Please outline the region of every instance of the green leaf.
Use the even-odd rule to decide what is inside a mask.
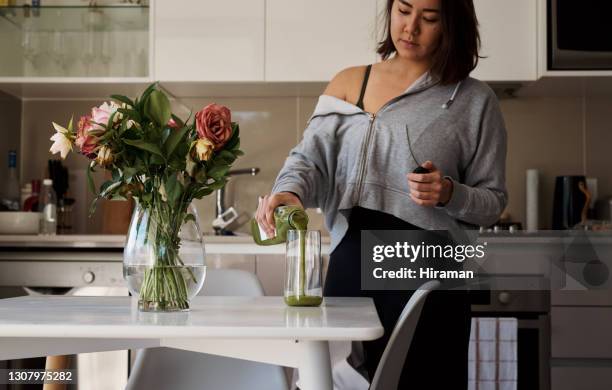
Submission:
[[[232,164],[235,160],[236,158],[233,153],[227,150],[222,150],[216,155],[214,159],[214,163],[215,165],[219,164],[224,165]]]
[[[112,170],[112,177],[113,181],[117,181],[121,179],[121,173],[119,169],[117,168],[116,168]]]
[[[128,199],[125,196],[117,194],[113,194],[110,198],[111,201],[125,201]]]
[[[136,106],[135,105],[133,101],[127,97],[122,95],[118,95],[114,94],[116,95],[111,95],[111,98],[119,102],[124,103],[132,107]]]
[[[208,172],[208,176],[212,178],[216,181],[220,180],[226,176],[229,171],[230,167],[226,165],[214,165]]]
[[[87,180],[89,191],[93,194],[97,193],[96,192],[95,188],[95,184],[92,176],[91,175],[93,171],[93,168],[90,164],[87,169]]]
[[[121,136],[127,129],[127,125],[128,121],[124,118],[124,119],[121,123],[121,125],[118,130],[118,135]]]
[[[150,117],[160,126],[165,126],[171,117],[171,108],[170,103],[166,95],[162,92],[158,90],[155,90],[151,92],[146,104],[145,109],[146,114]]]
[[[170,135],[164,144],[164,149],[167,157],[169,158],[172,154],[181,140],[183,140],[186,134],[189,129],[188,127],[183,127],[178,130],[172,130]]]
[[[137,110],[132,109],[121,108],[117,109],[117,111],[123,114],[128,118],[133,120],[136,122],[140,123],[142,119],[140,115]]]
[[[89,208],[89,217],[91,217],[95,212],[97,204],[97,202],[100,198],[101,197],[97,197],[92,200],[92,201]]]
[[[144,150],[159,156],[163,158],[164,157],[161,150],[160,149],[157,145],[141,140],[133,140],[125,139],[122,141],[128,145],[133,146],[142,150]]]
[[[225,179],[221,179],[217,181],[216,181],[209,185],[208,184],[208,188],[215,190],[216,190],[220,189],[224,187],[226,183],[226,181]]]
[[[171,117],[174,121],[179,127],[183,127],[185,126],[185,122],[184,122],[177,116],[173,114],[172,113]]]
[[[185,170],[185,168],[186,164],[185,159],[177,158],[173,158],[175,159],[171,159],[168,164],[171,168],[177,171],[181,171]]]
[[[239,144],[239,126],[236,122],[232,122],[232,136],[229,141],[228,141],[224,147],[225,150],[231,150],[238,146]]]
[[[195,215],[194,215],[190,213],[186,214],[184,219],[184,223],[186,223],[190,221],[193,221],[195,224],[196,220]]]
[[[164,128],[162,131],[161,136],[161,142],[163,145],[171,134],[172,130],[173,129],[168,128]]]
[[[152,155],[150,160],[150,164],[157,165],[161,165],[165,164],[165,160],[160,156],[156,155]]]
[[[141,96],[140,99],[136,99],[136,107],[140,110],[138,111],[143,111],[143,106],[146,102],[151,93],[154,91],[157,86],[157,82],[150,84],[145,90]]]
[[[213,191],[214,193],[214,189],[210,188],[204,188],[195,192],[193,196],[195,199],[199,199],[205,196],[210,195]]]
[[[133,167],[126,167],[123,172],[124,180],[127,182],[125,183],[130,183],[133,178],[136,174],[137,173],[137,169]]]
[[[170,204],[175,204],[182,194],[182,185],[178,182],[176,174],[171,174],[165,182],[165,188],[168,200]]]
[[[109,117],[108,121],[106,125],[107,131],[107,132],[106,136],[109,132],[108,130],[112,129],[113,127],[115,117],[120,113],[118,111],[114,111]]]
[[[203,167],[201,167],[195,174],[195,179],[198,183],[202,183],[202,184],[206,182],[208,177],[206,169]]]
[[[121,186],[122,182],[120,181],[115,181],[117,182],[111,181],[107,181],[101,186],[100,191],[100,197],[105,198],[115,190]]]

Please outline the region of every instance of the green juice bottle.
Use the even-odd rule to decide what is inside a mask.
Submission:
[[[251,231],[256,244],[265,246],[285,243],[287,239],[287,232],[290,230],[307,230],[308,220],[308,216],[304,210],[298,206],[278,206],[274,212],[274,216],[276,232],[276,236],[270,238],[262,237],[263,232],[259,229],[259,225],[254,218],[251,222]]]
[[[306,294],[305,243],[305,234],[307,230],[308,222],[308,216],[304,210],[297,206],[278,206],[274,212],[274,216],[276,232],[276,236],[270,238],[266,237],[254,218],[251,222],[251,230],[255,243],[259,245],[273,245],[285,243],[287,239],[288,230],[298,230],[300,252],[299,255],[299,267],[301,275],[298,279],[299,281],[299,286],[297,294],[284,297],[285,303],[290,306],[319,306],[322,301],[322,297],[318,296],[310,296]]]

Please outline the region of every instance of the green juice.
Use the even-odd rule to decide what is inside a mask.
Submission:
[[[308,216],[302,208],[295,206],[281,206],[275,209],[274,215],[276,231],[276,236],[268,239],[262,239],[257,222],[253,219],[251,222],[251,229],[254,240],[258,245],[273,245],[287,242],[287,234],[289,230],[295,230],[299,231],[298,235],[300,248],[299,261],[300,274],[298,294],[285,297],[286,304],[290,306],[320,306],[323,297],[306,295],[305,290],[306,273],[305,254],[306,233],[308,224]]]

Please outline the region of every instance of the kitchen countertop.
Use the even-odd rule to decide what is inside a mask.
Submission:
[[[82,249],[108,251],[121,251],[124,247],[126,236],[121,235],[0,235],[0,249],[15,249],[22,250],[33,249],[37,250],[46,249],[54,251],[72,251]],[[285,245],[261,246],[254,243],[251,236],[211,236],[204,236],[205,249],[207,253],[226,254],[285,254]],[[322,237],[322,253],[329,253],[330,237]]]
[[[15,248],[82,248],[123,249],[125,242],[125,235],[110,235],[106,234],[92,235],[58,235],[53,236],[43,235],[0,235],[0,248],[10,247]],[[571,241],[578,237],[585,237],[596,242],[612,243],[612,231],[604,232],[588,232],[586,236],[577,231],[542,231],[533,233],[522,232],[512,233],[505,232],[495,233],[488,233],[478,236],[478,241],[496,244],[550,244]],[[284,253],[283,245],[261,246],[255,244],[251,236],[224,236],[204,235],[204,242],[207,249],[211,246],[231,246],[260,248],[265,253],[269,253],[271,248],[280,248],[279,253]],[[325,247],[330,245],[330,237],[322,236],[321,242]]]

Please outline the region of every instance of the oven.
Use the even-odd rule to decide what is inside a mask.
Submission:
[[[510,318],[516,319],[516,390],[550,390],[550,291],[491,291],[483,290],[469,293],[472,295],[472,319],[491,318],[497,319]],[[470,386],[477,390],[485,387]],[[498,383],[494,388],[501,388]]]

